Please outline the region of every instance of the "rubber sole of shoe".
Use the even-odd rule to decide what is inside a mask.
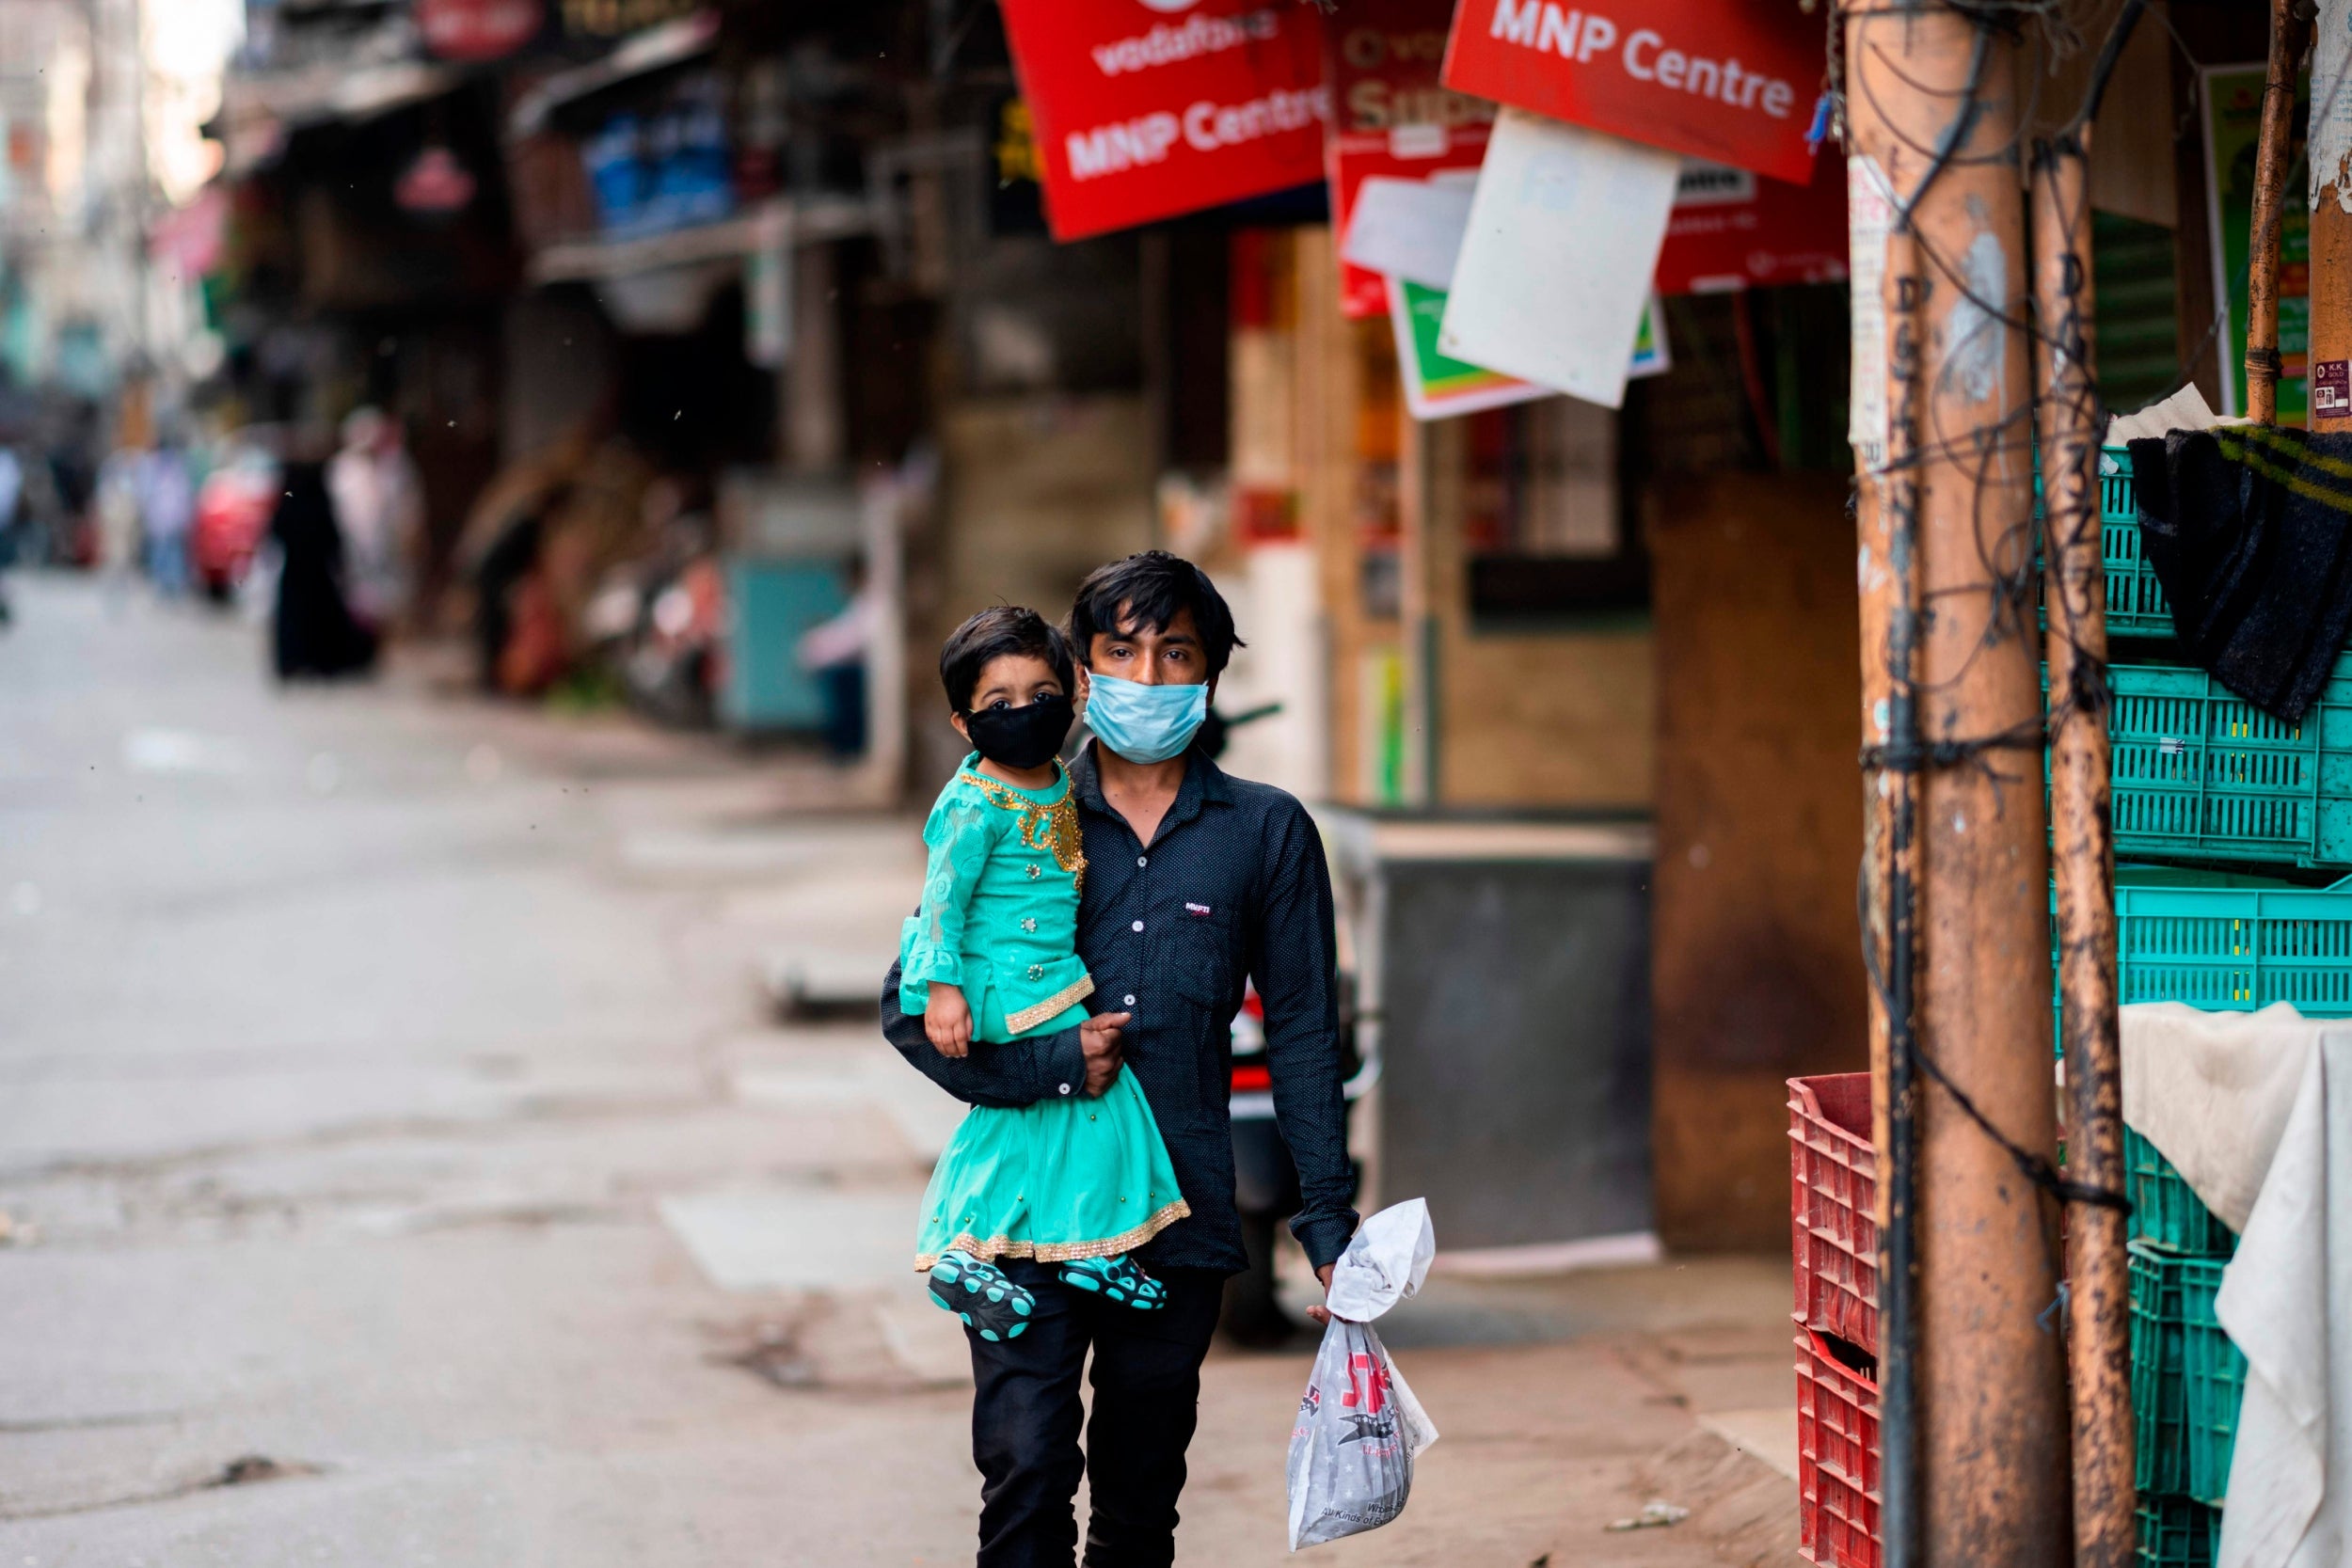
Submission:
[[[1034,1296],[991,1265],[980,1263],[961,1265],[944,1259],[929,1272],[929,1292],[941,1308],[950,1311],[987,1342],[1002,1342],[1016,1338],[1025,1330],[1034,1308]]]

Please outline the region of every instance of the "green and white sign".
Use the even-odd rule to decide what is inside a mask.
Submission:
[[[1447,292],[1391,276],[1387,280],[1398,359],[1407,408],[1416,420],[1434,420],[1561,394],[1556,390],[1448,356],[1438,348],[1438,334],[1448,297]],[[1636,378],[1664,372],[1671,363],[1659,299],[1653,294],[1641,317],[1629,374]]]

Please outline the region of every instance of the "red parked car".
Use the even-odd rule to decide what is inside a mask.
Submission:
[[[191,563],[198,582],[210,598],[225,599],[244,578],[267,531],[280,490],[281,467],[267,431],[254,427],[230,437],[220,460],[199,489],[190,538]]]

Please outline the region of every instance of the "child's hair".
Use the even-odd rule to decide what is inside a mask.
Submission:
[[[1070,644],[1062,632],[1026,607],[995,606],[971,616],[947,638],[941,652],[940,673],[952,711],[966,714],[979,679],[991,660],[1009,655],[1026,655],[1047,662],[1067,695],[1074,691],[1074,669]]]
[[[1204,572],[1191,562],[1163,550],[1147,550],[1094,569],[1079,586],[1070,616],[1070,637],[1080,657],[1090,657],[1092,638],[1147,625],[1163,632],[1180,611],[1191,610],[1210,677],[1225,669],[1233,647],[1246,645],[1236,634],[1231,609]]]

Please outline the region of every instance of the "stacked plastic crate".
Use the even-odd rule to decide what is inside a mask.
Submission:
[[[1880,1568],[1877,1239],[1870,1075],[1853,1073],[1790,1080],[1791,1202],[1802,1553],[1821,1568]]]
[[[2352,1016],[2352,879],[2314,888],[2326,868],[2352,869],[2352,657],[2300,722],[2278,721],[2181,659],[2161,586],[2142,556],[2127,451],[2102,453],[2102,512],[2115,702],[2112,721],[2120,1000],[2181,1002],[2210,1011],[2249,1011],[2286,1000],[2309,1016]],[[1851,1074],[1789,1080],[1802,1553],[1822,1568],[1879,1568],[1878,1309],[1869,1076]],[[2246,1364],[2214,1317],[2214,1296],[2236,1240],[2149,1141],[2126,1130],[2125,1154],[2132,1202],[2133,1379],[2137,1438],[2141,1562],[2151,1568],[2208,1568],[2217,1538]]]
[[[2113,448],[2102,455],[2103,545],[2107,571],[2114,705],[2111,721],[2117,878],[2119,991],[2122,1002],[2178,1001],[2207,1010],[2252,1010],[2284,999],[2312,1013],[2352,1013],[2352,895],[2295,885],[2296,873],[2352,860],[2352,680],[2344,670],[2301,721],[2286,724],[2236,697],[2202,671],[2182,663],[2161,588],[2140,552],[2128,452]],[[2131,1201],[2132,1352],[2142,1562],[2153,1568],[2203,1568],[2212,1562],[2246,1364],[2214,1317],[2214,1297],[2235,1240],[2147,1139],[2127,1129],[2124,1150]]]

